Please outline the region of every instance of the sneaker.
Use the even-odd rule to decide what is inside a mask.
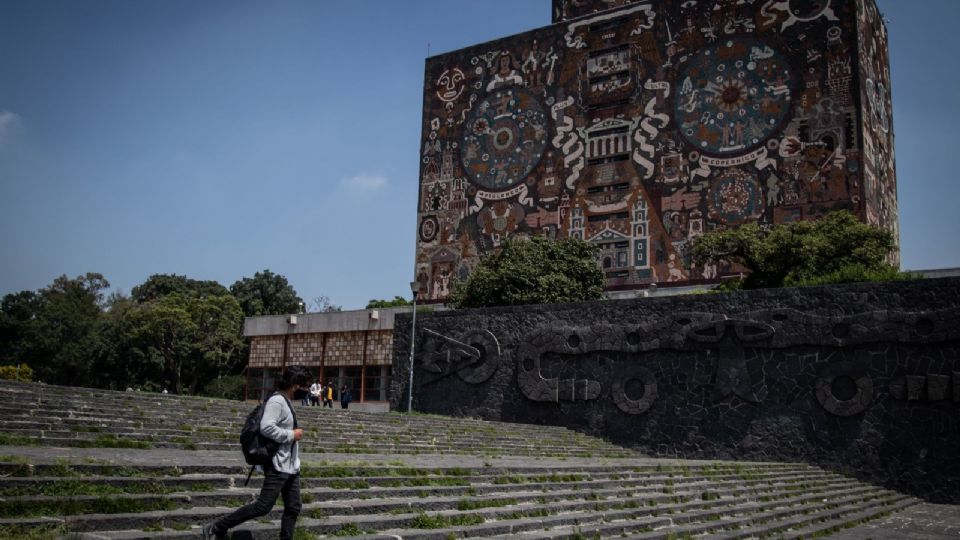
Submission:
[[[216,534],[214,531],[214,523],[209,523],[203,526],[202,532],[202,536],[203,540],[227,540],[227,534]]]

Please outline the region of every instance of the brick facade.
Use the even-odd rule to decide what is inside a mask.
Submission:
[[[336,332],[291,335],[287,338],[283,336],[256,336],[251,338],[249,368],[278,368],[283,365],[298,364],[309,366],[342,366],[391,365],[393,334],[392,330]],[[286,363],[283,359],[284,338],[289,340]],[[326,339],[326,349],[324,349],[324,339]]]

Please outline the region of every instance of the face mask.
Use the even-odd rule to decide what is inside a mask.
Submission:
[[[295,400],[300,400],[305,399],[308,395],[308,391],[302,388],[295,391],[293,396]]]

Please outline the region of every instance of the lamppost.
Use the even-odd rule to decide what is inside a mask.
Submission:
[[[415,337],[416,311],[416,307],[417,297],[420,285],[419,281],[412,281],[410,286],[413,298],[410,346],[409,365],[409,375],[408,394],[407,413],[412,412],[413,375],[414,367]]]

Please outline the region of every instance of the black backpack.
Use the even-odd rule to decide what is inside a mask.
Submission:
[[[279,443],[263,435],[260,431],[260,427],[265,406],[271,395],[249,413],[244,423],[240,436],[241,449],[247,464],[251,465],[251,471],[248,475],[246,485],[256,466],[267,466],[271,464],[273,457],[279,449]],[[298,426],[296,414],[290,402],[283,396],[293,416],[294,430]],[[274,395],[283,395],[276,392]]]

